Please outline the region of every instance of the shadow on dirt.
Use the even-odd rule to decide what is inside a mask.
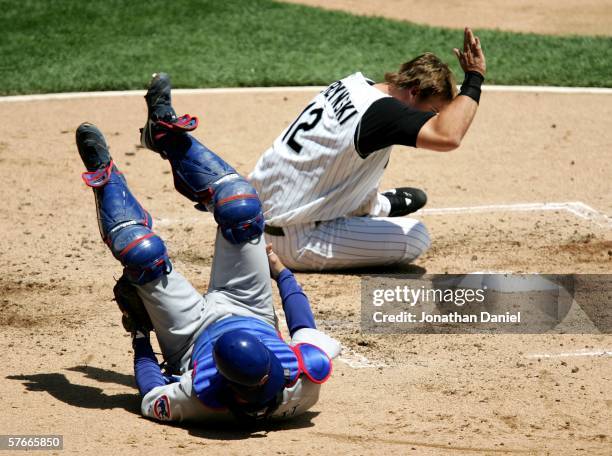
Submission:
[[[185,424],[174,426],[187,430],[191,436],[214,440],[239,440],[253,438],[266,438],[269,433],[277,431],[308,428],[314,426],[312,420],[320,413],[308,411],[294,418],[281,421],[265,421],[255,424],[244,424],[234,421],[226,421],[217,423]]]
[[[413,264],[407,264],[409,265],[385,266],[376,266],[356,268],[348,268],[339,270],[319,271],[315,272],[315,274],[328,275],[350,276],[357,275],[355,276],[370,275],[384,275],[386,276],[394,274],[413,275],[421,276],[426,274],[427,270],[420,266]]]
[[[56,399],[71,406],[92,409],[122,409],[140,416],[140,398],[137,393],[131,394],[126,393],[110,395],[106,394],[101,388],[71,383],[63,373],[46,373],[44,374],[18,375],[7,376],[6,379],[22,381],[28,391],[46,392]],[[292,429],[308,428],[314,426],[311,420],[319,414],[310,411],[292,419],[280,421],[267,421],[254,424],[237,422],[233,420],[226,420],[214,423],[195,423],[165,424],[171,427],[186,430],[191,436],[214,440],[238,440],[250,438],[264,438],[271,432]],[[135,386],[133,376],[124,374],[101,368],[84,365],[79,365],[65,370],[84,373],[86,377],[102,383],[113,383],[131,387]]]
[[[48,393],[55,398],[69,405],[83,408],[96,409],[111,409],[120,408],[136,414],[140,414],[140,399],[137,394],[129,394],[125,393],[110,395],[106,394],[101,388],[71,383],[64,374],[56,373],[48,373],[44,374],[18,375],[6,376],[7,379],[22,381],[28,391],[43,391]]]
[[[133,375],[129,375],[105,369],[87,365],[80,365],[77,366],[66,369],[66,370],[85,374],[86,377],[103,383],[113,383],[136,388],[136,383]]]

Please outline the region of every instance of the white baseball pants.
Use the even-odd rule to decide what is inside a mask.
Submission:
[[[293,225],[283,228],[285,236],[266,235],[266,241],[272,243],[274,250],[288,268],[299,271],[313,271],[407,264],[413,261],[430,247],[430,239],[426,227],[418,220],[406,217],[380,217],[364,216],[362,217],[346,217],[324,222]]]

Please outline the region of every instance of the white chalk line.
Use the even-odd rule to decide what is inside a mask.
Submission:
[[[592,350],[579,350],[571,352],[551,353],[534,353],[526,355],[525,358],[530,359],[556,359],[567,358],[586,357],[603,358],[612,357],[612,349],[596,349]],[[385,363],[373,361],[353,350],[345,346],[342,346],[342,352],[338,359],[353,369],[380,368],[389,367]]]
[[[359,353],[354,350],[342,345],[341,349],[341,353],[338,359],[353,369],[378,368],[382,368],[387,367],[387,364],[380,362],[373,361],[369,359],[363,355]]]
[[[548,353],[534,353],[526,355],[525,358],[532,359],[555,359],[559,358],[582,357],[612,357],[612,349],[590,349],[592,350],[582,349],[584,350],[570,351],[572,352]]]
[[[537,203],[526,203],[496,204],[472,206],[440,208],[430,208],[417,211],[414,215],[441,215],[464,214],[486,213],[499,212],[511,212],[564,211],[577,217],[594,223],[599,226],[607,228],[612,228],[612,218],[593,208],[581,202],[557,202]],[[178,219],[166,218],[159,218],[154,221],[161,226],[166,226],[171,224],[180,222],[184,223],[209,222],[205,217],[191,217]]]
[[[340,356],[337,359],[350,367],[354,369],[377,368],[387,367],[386,363],[371,360],[355,350],[342,344]],[[340,328],[353,329],[360,325],[356,322],[344,319],[335,319],[333,320],[325,319],[317,321],[318,326],[324,331],[331,332]]]
[[[6,96],[0,97],[0,103],[23,102],[53,100],[65,100],[85,98],[99,98],[145,96],[146,90],[126,90],[124,91],[108,91],[74,92],[41,94]],[[216,88],[173,89],[173,94],[182,95],[224,94],[267,93],[305,93],[310,92],[314,93],[323,90],[326,86],[292,86],[280,87],[252,87]],[[612,94],[612,88],[570,87],[542,86],[519,86],[497,85],[483,85],[483,92],[504,92],[575,94],[589,94],[608,95]]]
[[[543,86],[519,86],[497,85],[484,85],[481,89],[485,92],[513,92],[536,93],[546,93],[569,94],[612,94],[612,88],[582,87]]]
[[[565,211],[581,219],[588,220],[601,227],[612,228],[612,218],[581,202],[552,202],[548,203],[527,203],[499,204],[475,206],[444,208],[438,208],[422,209],[414,214],[433,215],[482,213],[499,212],[521,212],[544,211]]]

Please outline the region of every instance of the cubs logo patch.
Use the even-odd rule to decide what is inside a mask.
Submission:
[[[170,404],[169,399],[165,394],[156,400],[153,407],[153,411],[155,416],[158,420],[166,421],[171,419],[170,410]]]

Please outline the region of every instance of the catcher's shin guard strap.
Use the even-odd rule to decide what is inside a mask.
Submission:
[[[199,125],[199,121],[197,117],[193,117],[188,114],[185,114],[173,122],[168,122],[160,120],[155,123],[155,127],[164,130],[171,132],[180,133],[190,132],[196,129]]]
[[[112,160],[107,167],[100,169],[95,171],[82,173],[81,177],[86,185],[90,187],[95,188],[103,186],[108,182],[111,176],[112,171],[114,164]]]

